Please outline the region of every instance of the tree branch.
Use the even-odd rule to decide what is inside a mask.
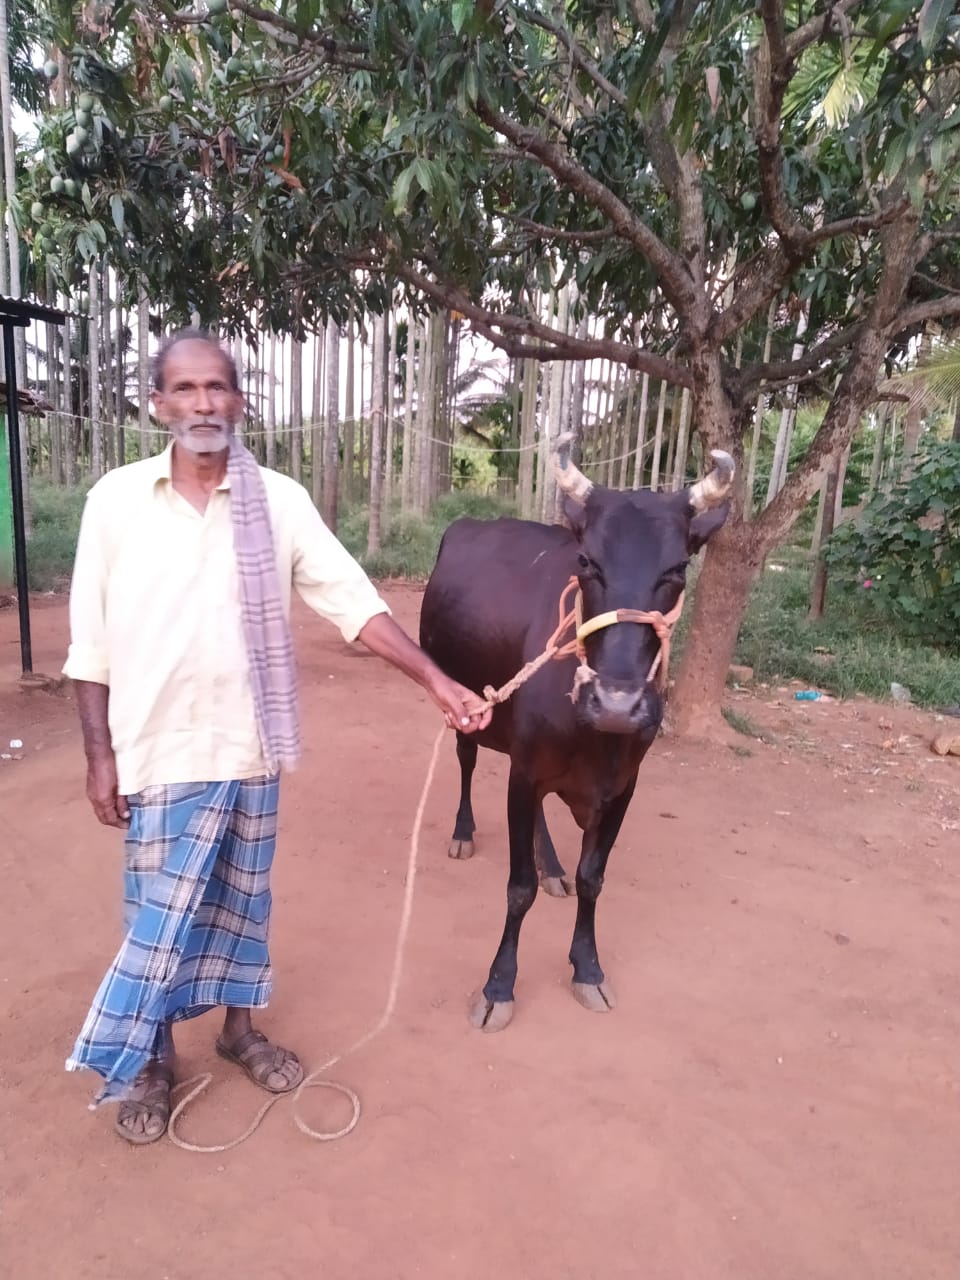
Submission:
[[[756,80],[757,122],[755,132],[762,199],[771,224],[783,242],[797,252],[807,252],[818,244],[841,235],[875,230],[899,216],[908,202],[906,197],[872,214],[848,218],[817,228],[807,228],[797,217],[788,202],[783,188],[781,128],[784,97],[795,70],[795,61],[806,47],[828,31],[835,16],[845,22],[847,14],[860,0],[840,0],[829,7],[825,15],[811,20],[789,36],[785,34],[782,0],[761,0],[761,13],[765,34],[759,45]]]
[[[815,16],[783,38],[783,55],[789,61],[795,61],[807,47],[829,34],[834,17],[839,15],[846,16],[854,12],[864,0],[836,0],[829,4],[825,13]]]
[[[587,56],[565,28],[531,9],[524,14],[524,21],[550,33],[567,51],[574,65],[581,71],[606,95],[619,106],[626,109],[628,104],[627,95],[605,77],[593,61]]]
[[[591,175],[560,148],[535,131],[519,124],[493,109],[488,103],[481,99],[477,105],[477,113],[482,121],[506,138],[522,151],[542,162],[563,185],[586,196],[594,206],[607,216],[615,232],[645,256],[658,274],[664,294],[678,313],[688,322],[696,310],[700,298],[683,259],[676,255],[609,189]]]
[[[876,393],[876,376],[891,339],[903,326],[902,297],[915,269],[920,251],[916,217],[905,216],[883,230],[884,262],[868,314],[859,326],[854,346],[822,422],[802,463],[790,476],[778,495],[759,516],[754,527],[761,544],[773,542],[803,508],[815,492],[829,459],[853,440],[864,407]],[[946,301],[960,303],[960,298]]]
[[[674,385],[692,387],[692,377],[689,370],[673,361],[613,339],[584,338],[560,332],[530,316],[499,314],[477,304],[468,292],[458,285],[426,274],[413,266],[405,256],[391,251],[389,261],[383,264],[387,272],[419,292],[439,307],[458,311],[468,320],[475,331],[511,357],[541,360],[575,360],[608,359]],[[370,267],[370,260],[361,263]]]
[[[862,320],[833,333],[816,345],[810,348],[797,360],[769,362],[748,366],[735,377],[735,385],[742,399],[746,399],[762,386],[766,388],[808,381],[822,374],[826,360],[856,343],[863,329]]]
[[[926,302],[904,307],[898,314],[894,335],[918,324],[933,320],[960,315],[960,296],[952,296],[948,298],[934,299]]]
[[[296,38],[298,45],[309,45],[325,53],[324,62],[349,69],[376,71],[379,66],[365,57],[368,51],[364,44],[344,45],[333,37],[319,32],[299,29],[298,24],[277,11],[267,10],[249,0],[231,0],[231,10],[242,13],[260,25],[274,28]],[[195,20],[192,15],[177,15],[176,21],[191,20],[207,21],[206,14]]]
[[[615,233],[609,228],[579,231],[558,229],[523,217],[506,214],[505,219],[540,239],[563,241],[586,244],[603,242],[612,239]]]

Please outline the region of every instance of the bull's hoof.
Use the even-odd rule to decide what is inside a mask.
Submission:
[[[490,1033],[504,1030],[511,1022],[514,1012],[514,1001],[496,1002],[489,1000],[481,990],[471,998],[468,1011],[468,1018],[474,1028]]]
[[[471,858],[475,852],[473,840],[461,840],[453,839],[448,850],[448,856],[453,859],[464,860]]]
[[[540,880],[541,887],[547,895],[559,898],[576,895],[576,887],[574,882],[565,877],[541,875]]]
[[[572,981],[572,992],[577,1001],[585,1008],[594,1012],[606,1012],[615,1008],[616,1002],[615,997],[609,984],[605,981],[599,984],[591,984]]]

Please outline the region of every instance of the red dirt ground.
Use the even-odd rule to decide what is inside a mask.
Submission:
[[[118,936],[120,840],[87,811],[78,731],[70,694],[20,690],[15,610],[0,611],[0,751],[0,814],[4,928],[0,934],[0,1253],[3,1275],[31,1280],[247,1280],[251,1278],[534,1280],[955,1280],[960,1271],[960,960],[960,761],[930,754],[933,716],[864,702],[803,704],[774,689],[730,696],[769,739],[700,747],[665,737],[654,746],[610,866],[598,917],[601,956],[620,1002],[610,1015],[587,1014],[569,995],[566,957],[575,906],[541,896],[524,929],[516,1019],[500,1036],[475,1032],[464,1017],[468,993],[483,981],[501,930],[506,878],[504,761],[485,752],[477,775],[478,855],[466,864],[444,856],[456,803],[452,741],[428,801],[409,950],[397,1014],[388,1030],[332,1073],[358,1089],[365,1108],[357,1131],[337,1144],[311,1143],[294,1128],[285,1099],[246,1144],[222,1156],[187,1155],[168,1143],[132,1150],[112,1134],[112,1112],[86,1110],[95,1079],[63,1073],[63,1061]],[[284,788],[273,936],[278,990],[263,1024],[313,1065],[350,1044],[378,1018],[386,995],[411,828],[439,717],[423,695],[380,661],[348,650],[330,628],[297,610],[308,749],[304,767]],[[263,1097],[211,1052],[216,1024],[208,1017],[186,1025],[179,1037],[184,1072],[212,1069],[217,1086],[184,1117],[184,1137],[220,1142],[242,1130]],[[39,599],[33,613],[36,670],[58,672],[68,633],[63,600]],[[305,1100],[314,1125],[343,1123],[343,1104],[322,1091]],[[401,621],[414,630],[420,592],[399,585],[385,589]],[[573,824],[554,806],[556,841],[569,870],[575,865]]]

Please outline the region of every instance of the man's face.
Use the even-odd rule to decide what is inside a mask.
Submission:
[[[159,420],[170,429],[178,445],[196,454],[218,453],[226,448],[242,410],[242,395],[231,387],[230,371],[226,357],[211,344],[203,341],[183,340],[170,349],[163,371],[163,391],[155,390],[153,394],[154,409]]]

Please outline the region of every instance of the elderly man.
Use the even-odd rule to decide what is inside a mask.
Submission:
[[[271,1093],[293,1090],[304,1076],[299,1060],[251,1025],[251,1010],[267,1004],[272,982],[268,949],[269,875],[275,847],[279,772],[295,765],[300,750],[295,675],[288,618],[292,586],[312,609],[418,682],[440,707],[449,726],[468,732],[488,724],[489,715],[478,696],[445,676],[397,624],[361,568],[323,523],[302,486],[260,466],[233,435],[243,404],[234,363],[210,334],[188,329],[168,341],[157,360],[153,398],[156,415],[174,437],[164,454],[110,472],[91,489],[83,516],[70,600],[71,644],[64,671],[75,683],[87,763],[87,793],[99,822],[125,829],[125,940],[102,982],[67,1064],[68,1069],[92,1068],[105,1079],[97,1100],[121,1099],[115,1129],[132,1144],[154,1142],[166,1131],[174,1073],[173,1022],[222,1006],[226,1012],[216,1051]]]

